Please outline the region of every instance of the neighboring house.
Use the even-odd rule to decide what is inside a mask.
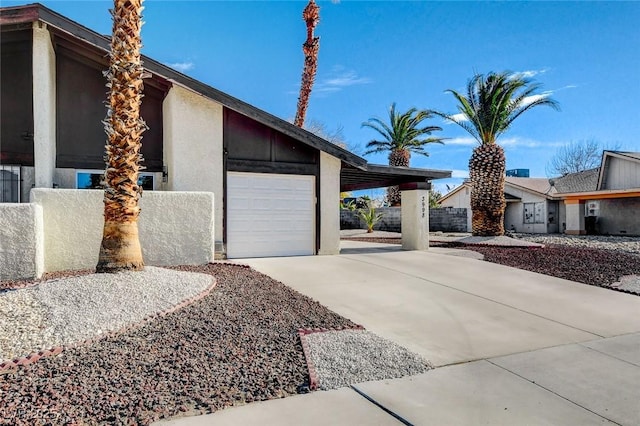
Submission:
[[[603,151],[601,167],[552,179],[540,178],[524,178],[506,177],[505,186],[505,196],[507,203],[505,211],[505,229],[516,232],[537,233],[559,233],[576,234],[595,233],[615,235],[640,235],[640,153],[613,151]],[[466,182],[444,196],[440,201],[442,207],[468,208],[468,230],[471,231],[470,184]]]
[[[215,229],[216,251],[231,258],[286,255],[331,254],[339,251],[339,193],[345,191],[417,183],[422,189],[429,180],[451,176],[449,171],[389,167],[368,164],[366,160],[296,126],[180,73],[148,57],[142,57],[146,73],[141,114],[149,128],[143,135],[142,153],[146,169],[142,175],[142,185],[146,190],[205,191],[215,193]],[[28,202],[31,187],[90,188],[98,185],[104,165],[105,138],[102,121],[105,117],[106,81],[102,71],[108,68],[109,38],[94,32],[38,4],[0,9],[0,77],[0,202]]]

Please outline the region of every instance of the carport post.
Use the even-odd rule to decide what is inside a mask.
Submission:
[[[426,250],[429,246],[429,190],[432,188],[430,182],[414,182],[400,185],[401,195],[401,218],[402,248],[405,250]]]

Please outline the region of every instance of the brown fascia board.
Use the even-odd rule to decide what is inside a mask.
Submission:
[[[366,168],[367,171],[378,173],[386,173],[394,175],[414,176],[418,178],[423,178],[428,180],[450,178],[452,173],[451,171],[443,170],[427,169],[381,165],[373,164],[368,164]]]
[[[30,4],[28,5],[0,8],[0,25],[8,25],[21,24],[38,21],[39,17],[39,4]]]
[[[181,73],[144,55],[142,57],[145,69],[166,79],[184,86],[237,112],[275,129],[314,148],[325,152],[356,168],[363,169],[367,166],[367,160],[286,121]],[[110,48],[110,42],[108,38],[37,3],[23,6],[0,9],[0,24],[33,22],[40,20],[58,29],[83,40],[108,52]]]

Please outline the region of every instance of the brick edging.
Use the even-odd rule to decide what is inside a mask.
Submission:
[[[24,356],[0,362],[0,375],[7,373],[21,365],[23,366],[35,363],[40,359],[45,357],[57,355],[66,350],[85,345],[89,345],[105,338],[113,336],[139,327],[157,318],[165,316],[189,305],[209,295],[213,289],[217,286],[217,281],[213,275],[211,284],[199,293],[182,301],[170,308],[149,315],[137,322],[123,326],[119,329],[100,334],[82,341],[64,345],[55,346],[51,348],[37,351]]]
[[[317,390],[319,384],[317,373],[310,354],[310,348],[306,336],[316,333],[333,331],[354,330],[364,330],[365,328],[359,324],[352,327],[347,326],[339,328],[300,328],[297,332],[300,339],[307,366],[309,378],[309,389],[312,391]]]

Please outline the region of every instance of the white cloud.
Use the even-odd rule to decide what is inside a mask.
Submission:
[[[536,76],[537,75],[546,73],[549,70],[545,68],[546,69],[536,70],[527,70],[513,73],[513,76],[517,76],[523,78],[531,78]]]
[[[475,145],[479,144],[478,143],[475,138],[471,137],[456,137],[458,138],[454,138],[445,140],[445,145],[471,146]]]
[[[368,84],[373,81],[369,78],[358,75],[356,71],[352,70],[348,70],[341,66],[334,66],[329,75],[329,76],[323,78],[318,81],[313,89],[313,91],[320,93],[331,93],[340,91],[347,87],[357,85]]]
[[[194,68],[195,64],[192,62],[178,62],[174,63],[166,63],[166,65],[180,72],[184,73]]]
[[[563,144],[562,142],[544,142],[531,139],[524,138],[518,137],[508,137],[503,138],[499,138],[497,142],[505,148],[538,148],[542,147],[546,148],[559,146]]]
[[[452,169],[452,173],[451,177],[454,178],[460,178],[464,179],[469,178],[469,171],[467,170],[458,170],[454,169],[453,171]]]

